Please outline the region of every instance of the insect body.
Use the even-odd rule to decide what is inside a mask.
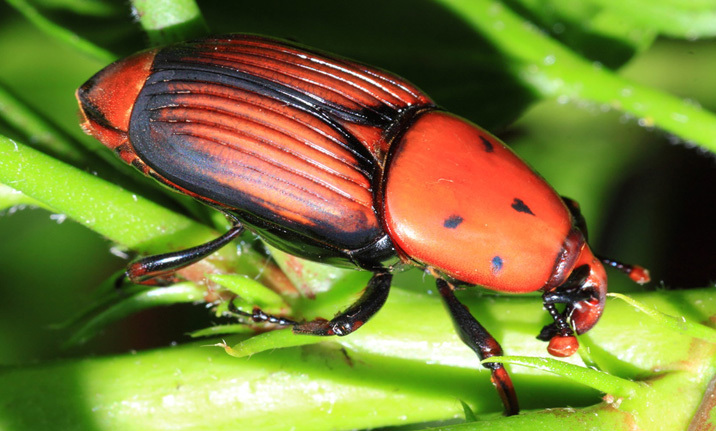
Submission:
[[[84,119],[83,128],[145,174],[178,191],[217,208],[236,222],[231,230],[211,243],[186,251],[145,258],[130,265],[126,274],[133,282],[144,283],[203,258],[235,238],[246,226],[277,248],[300,257],[375,273],[359,301],[331,320],[299,322],[267,315],[258,309],[248,315],[255,320],[292,325],[295,332],[318,335],[345,335],[355,330],[380,309],[387,297],[393,272],[413,264],[435,275],[439,290],[464,342],[482,358],[503,354],[500,345],[454,296],[456,285],[480,285],[493,290],[516,293],[541,291],[554,323],[545,327],[539,337],[550,342],[550,354],[571,356],[578,347],[574,334],[590,330],[602,314],[607,287],[604,267],[586,243],[586,229],[576,203],[560,196],[498,139],[468,121],[439,109],[430,98],[405,80],[381,70],[277,40],[247,35],[230,35],[184,43],[140,53],[110,65],[76,91]],[[502,364],[491,364],[492,379],[510,415],[520,410],[512,383]],[[644,269],[618,264],[638,282],[649,279]],[[567,304],[562,312],[555,308],[558,303]]]

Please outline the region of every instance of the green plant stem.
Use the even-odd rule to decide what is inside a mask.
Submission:
[[[201,36],[207,33],[208,29],[198,6],[194,0],[132,0],[133,11],[149,38],[150,42],[153,46],[164,45]]]
[[[53,38],[57,39],[94,58],[104,63],[110,63],[116,59],[116,55],[82,38],[76,34],[54,23],[46,18],[35,9],[31,4],[24,0],[7,0],[7,2],[36,26]]]
[[[480,416],[501,410],[487,371],[480,368],[474,354],[460,342],[438,298],[394,289],[384,310],[359,331],[346,337],[323,339],[320,345],[286,348],[272,345],[248,358],[233,358],[214,346],[219,340],[105,358],[92,358],[0,370],[0,427],[16,430],[55,429],[134,430],[171,429],[214,430],[244,429],[283,430],[287,423],[276,418],[289,418],[296,430],[353,429],[462,417],[462,399]],[[606,314],[594,330],[591,348],[603,352],[597,362],[619,364],[622,372],[636,366],[650,388],[629,399],[600,402],[599,395],[574,383],[523,366],[510,369],[525,411],[517,418],[503,418],[498,414],[488,421],[454,427],[458,429],[514,429],[518,425],[527,429],[558,429],[562,424],[586,421],[595,429],[622,430],[636,423],[641,430],[686,429],[716,371],[715,346],[686,337],[650,321],[639,321],[640,313],[621,301],[609,301]],[[489,298],[470,296],[464,299],[472,311],[484,317],[497,316],[502,323],[490,325],[500,336],[504,349],[518,354],[545,355],[545,344],[533,339],[545,317],[538,298]],[[664,292],[636,295],[639,301],[674,313],[683,307],[685,318],[698,320],[716,315],[716,302],[711,288],[686,292]],[[529,408],[540,408],[570,404],[572,409],[530,412]],[[669,410],[669,418],[660,418],[659,412]]]
[[[126,247],[151,253],[166,251],[171,248],[168,244],[178,245],[177,241],[188,241],[205,242],[216,235],[212,230],[119,187],[50,157],[22,144],[0,136],[0,182],[20,191],[30,197],[42,202],[54,210],[65,214],[91,229]]]
[[[632,0],[628,1],[618,0],[593,0],[593,2],[612,10],[619,15],[628,17],[636,23],[657,29],[662,34],[674,37],[693,39],[700,37],[713,37],[716,33],[716,13],[714,9],[716,5],[713,1],[694,1],[684,0],[675,2],[646,0]]]
[[[10,187],[0,183],[0,211],[20,205],[42,206],[41,202],[37,201]]]
[[[508,56],[516,74],[539,95],[560,100],[581,100],[606,105],[637,117],[640,125],[657,127],[716,152],[716,116],[691,102],[631,81],[622,77],[598,64],[592,63],[579,56],[545,34],[501,3],[490,0],[438,0],[443,4],[454,11],[494,44],[498,50]]]

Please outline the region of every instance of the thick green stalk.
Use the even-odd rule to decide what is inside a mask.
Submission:
[[[185,241],[205,242],[216,235],[210,229],[150,201],[48,156],[22,144],[0,136],[0,182],[20,191],[30,197],[42,202],[54,210],[65,214],[91,229],[126,247],[147,252],[168,251],[167,245],[173,242],[175,247]]]
[[[0,182],[38,201],[51,210],[64,214],[94,231],[129,249],[150,254],[154,254],[177,250],[208,242],[218,236],[215,231],[186,217],[88,173],[77,169],[15,141],[0,135]],[[212,273],[236,260],[237,256],[235,247],[224,247],[220,260],[206,259],[186,268],[182,273],[187,280],[202,281],[206,273]]]
[[[600,394],[568,380],[525,367],[510,367],[525,412],[516,418],[502,418],[498,413],[501,407],[485,369],[481,369],[473,353],[459,341],[438,298],[394,289],[384,310],[359,331],[347,337],[326,339],[320,345],[286,348],[276,345],[247,358],[235,358],[212,346],[219,340],[105,358],[91,358],[7,369],[0,371],[0,428],[18,430],[57,429],[109,430],[198,429],[328,430],[386,426],[434,420],[445,420],[462,416],[461,399],[485,421],[458,426],[453,429],[555,429],[587,422],[593,429],[620,430],[636,425],[643,431],[686,429],[716,372],[715,347],[661,326],[622,301],[609,300],[604,318],[585,341],[599,365],[622,377],[637,375],[650,386],[626,398],[608,397],[600,403]],[[545,345],[533,338],[545,318],[539,298],[482,297],[468,294],[464,300],[500,339],[507,353],[543,357]],[[662,292],[636,295],[639,301],[689,320],[706,321],[716,315],[716,299],[711,288],[686,292]],[[574,408],[532,412],[528,410],[565,405]],[[670,411],[668,418],[660,418],[660,411]],[[580,365],[578,356],[568,361]]]
[[[437,0],[453,10],[477,31],[492,42],[498,50],[508,57],[515,73],[538,94],[564,101],[583,100],[606,106],[626,112],[639,119],[639,125],[657,127],[716,152],[716,115],[691,102],[626,79],[598,64],[591,62],[571,51],[563,45],[545,34],[532,24],[521,17],[504,4],[493,0]]]

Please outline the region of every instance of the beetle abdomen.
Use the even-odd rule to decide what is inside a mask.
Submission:
[[[137,156],[166,182],[210,202],[305,236],[311,241],[329,244],[332,249],[355,250],[368,246],[384,235],[374,208],[373,181],[379,165],[376,158],[386,144],[385,132],[407,106],[429,104],[429,99],[410,85],[391,75],[344,60],[316,55],[279,42],[247,36],[176,45],[160,50],[155,57],[150,74],[136,101],[130,122],[129,137]]]

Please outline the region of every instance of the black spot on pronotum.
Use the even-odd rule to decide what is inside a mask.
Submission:
[[[511,206],[516,211],[532,215],[535,215],[531,210],[521,199],[515,198]]]
[[[503,261],[501,257],[497,256],[496,256],[492,258],[491,263],[492,273],[496,274],[500,272],[503,266]]]
[[[463,218],[457,215],[453,215],[444,220],[443,226],[450,229],[454,229],[463,222]]]
[[[494,150],[493,144],[486,138],[484,136],[480,136],[483,145],[484,145],[486,153],[487,152],[493,152]]]

